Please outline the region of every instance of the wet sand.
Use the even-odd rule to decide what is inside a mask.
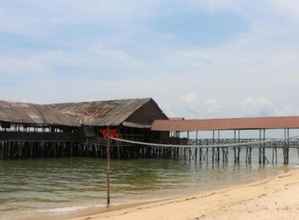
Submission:
[[[291,220],[299,219],[299,170],[292,170],[275,177],[271,177],[265,180],[256,182],[250,184],[234,186],[220,190],[207,192],[196,194],[182,198],[164,200],[123,207],[115,207],[105,211],[101,210],[96,214],[88,214],[80,213],[80,217],[70,218],[73,220],[100,220],[104,219],[115,220],[208,220],[213,219],[218,220],[234,220],[238,219],[247,220],[247,219],[280,220],[284,219]]]

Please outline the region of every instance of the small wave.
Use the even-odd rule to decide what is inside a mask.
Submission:
[[[38,212],[49,213],[55,214],[55,213],[59,214],[63,213],[74,212],[83,210],[91,208],[101,208],[106,206],[103,205],[96,205],[92,206],[74,206],[70,207],[54,208],[45,210],[41,210]]]
[[[78,211],[89,208],[87,207],[65,207],[61,208],[56,208],[40,211],[43,212],[56,213],[71,212]]]

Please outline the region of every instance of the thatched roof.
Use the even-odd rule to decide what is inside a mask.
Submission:
[[[152,101],[156,104],[150,97],[145,99],[129,99],[106,101],[83,102],[79,103],[67,103],[44,105],[25,103],[17,103],[2,101],[0,101],[0,121],[4,122],[21,123],[31,124],[50,125],[77,126],[85,125],[96,126],[117,126],[123,123],[127,119],[136,111],[147,103]]]
[[[46,106],[36,104],[24,103],[16,103],[12,102],[0,101],[0,121],[4,122],[21,123],[27,124],[50,125],[56,125],[75,126],[79,125],[75,118],[64,115],[59,112],[55,111],[51,108]]]
[[[67,103],[48,105],[53,109],[62,113],[65,115],[79,119],[81,124],[95,126],[117,126],[124,122],[127,118],[144,105],[152,100],[149,98],[144,99],[125,99],[121,100],[99,101],[90,102],[72,103]]]

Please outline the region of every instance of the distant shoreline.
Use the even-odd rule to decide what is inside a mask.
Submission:
[[[259,219],[291,219],[295,216],[299,216],[299,200],[297,196],[299,193],[299,169],[293,169],[285,173],[248,184],[241,184],[219,190],[214,190],[174,199],[168,199],[124,206],[115,207],[108,210],[96,212],[98,214],[85,214],[82,212],[78,215],[83,217],[69,218],[73,220],[99,220],[103,219],[124,220],[159,220],[163,219],[176,220],[221,219]]]

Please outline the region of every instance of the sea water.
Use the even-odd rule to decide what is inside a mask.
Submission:
[[[101,159],[83,158],[70,158],[66,159],[51,159],[0,161],[0,220],[21,219],[25,216],[38,215],[41,213],[53,213],[57,214],[74,211],[91,207],[98,207],[105,206],[106,190],[106,179],[105,177],[106,161]],[[231,163],[224,165],[212,165],[211,163],[190,161],[168,160],[112,160],[112,173],[111,177],[112,185],[111,198],[112,204],[121,204],[152,199],[156,199],[183,194],[189,192],[200,192],[205,190],[216,189],[234,184],[245,183],[275,175],[288,169],[281,165],[275,165],[269,164],[264,167],[260,167],[255,161],[251,166],[242,162],[238,166]],[[292,162],[291,167],[297,166],[297,162]]]

